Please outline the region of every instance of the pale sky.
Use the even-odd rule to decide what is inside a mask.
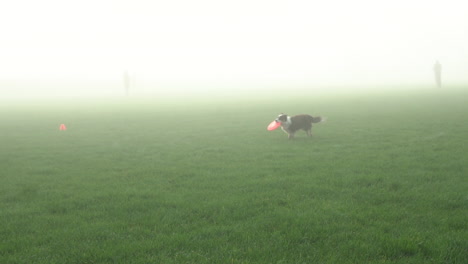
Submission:
[[[0,80],[58,80],[63,81],[84,80],[119,80],[126,69],[139,80],[188,85],[219,84],[264,84],[283,83],[312,84],[356,84],[429,83],[433,81],[432,66],[436,60],[441,60],[445,82],[468,82],[468,4],[460,0],[427,0],[423,1],[401,0],[384,1],[374,0],[283,0],[239,0],[233,1],[211,0],[82,0],[78,1],[56,0],[17,0],[3,2],[0,6]]]

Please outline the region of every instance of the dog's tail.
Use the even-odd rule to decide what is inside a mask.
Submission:
[[[318,123],[326,121],[326,118],[319,116],[315,117],[312,117],[312,123]]]

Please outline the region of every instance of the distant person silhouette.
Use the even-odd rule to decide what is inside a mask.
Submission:
[[[437,87],[440,88],[442,87],[441,78],[442,67],[439,61],[436,61],[433,68],[434,72],[435,79]]]
[[[125,71],[123,74],[124,89],[125,95],[125,96],[129,96],[130,86],[130,76],[128,72],[129,71]]]

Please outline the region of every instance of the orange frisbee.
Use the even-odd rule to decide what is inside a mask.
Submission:
[[[281,126],[281,122],[278,122],[275,120],[273,121],[268,125],[267,129],[268,131],[272,131],[276,129]]]

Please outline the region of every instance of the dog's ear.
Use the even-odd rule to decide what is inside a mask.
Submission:
[[[277,119],[282,122],[285,122],[287,119],[287,115],[283,114],[280,114]]]

